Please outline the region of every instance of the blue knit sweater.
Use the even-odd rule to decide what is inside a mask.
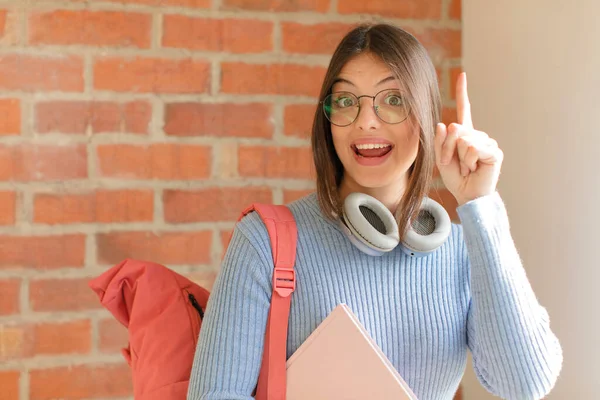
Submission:
[[[451,400],[466,368],[467,350],[472,352],[475,371],[482,385],[496,395],[506,399],[540,399],[553,387],[562,366],[562,351],[559,343],[549,326],[548,314],[538,302],[527,278],[511,236],[507,213],[498,192],[464,204],[456,209],[462,225],[453,224],[448,241],[432,254],[422,258],[408,258],[399,248],[380,257],[364,255],[350,243],[338,225],[322,216],[315,192],[289,205],[298,225],[297,270],[297,289],[293,295],[290,314],[287,353],[288,358],[339,303],[347,303],[420,400]],[[188,400],[250,399],[259,373],[272,287],[272,259],[268,235],[258,215],[252,212],[237,224],[208,304],[194,362],[188,395]]]

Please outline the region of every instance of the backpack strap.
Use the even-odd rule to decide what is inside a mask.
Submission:
[[[253,211],[258,213],[266,227],[269,235],[273,257],[274,264],[271,305],[268,317],[262,362],[256,393],[256,400],[285,400],[286,394],[286,358],[288,322],[291,303],[291,295],[295,289],[296,283],[296,274],[294,269],[296,254],[297,228],[293,214],[285,205],[254,204],[243,211],[239,219]]]

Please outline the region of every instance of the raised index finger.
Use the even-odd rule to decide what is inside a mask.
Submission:
[[[457,122],[462,125],[468,128],[473,128],[473,125],[471,115],[471,109],[468,96],[467,87],[467,82],[466,73],[462,72],[459,76],[457,80],[456,87],[457,111]]]

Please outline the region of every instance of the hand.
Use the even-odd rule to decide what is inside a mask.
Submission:
[[[457,113],[458,123],[452,123],[447,127],[442,123],[437,125],[434,143],[437,166],[444,185],[452,194],[460,205],[475,199],[495,192],[500,173],[503,157],[503,153],[495,140],[491,138],[484,132],[478,131],[473,128],[470,105],[467,90],[466,74],[464,72],[459,75],[456,85]]]

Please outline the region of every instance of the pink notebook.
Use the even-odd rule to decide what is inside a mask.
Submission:
[[[417,400],[417,398],[347,305],[339,304],[287,361],[287,400],[363,400],[367,399],[388,400]]]

